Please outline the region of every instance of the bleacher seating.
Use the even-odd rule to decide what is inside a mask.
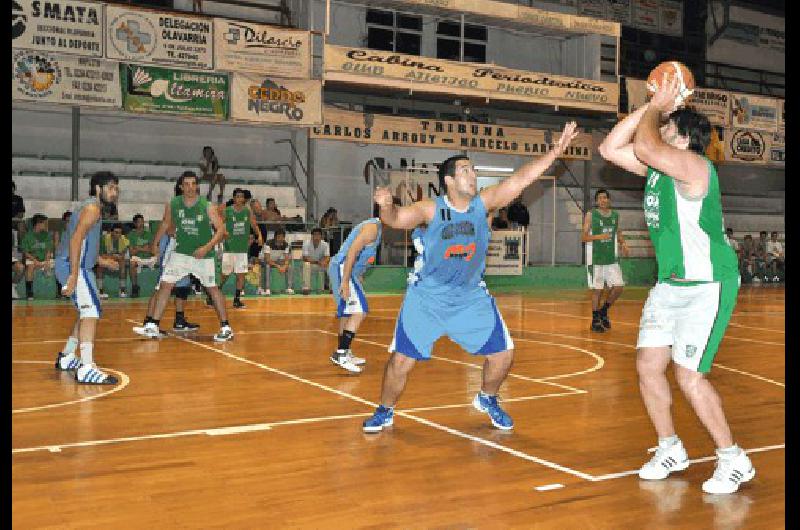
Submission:
[[[142,213],[148,220],[162,218],[165,199],[173,195],[175,179],[185,170],[198,171],[197,162],[151,162],[108,158],[104,159],[81,159],[79,193],[84,198],[89,185],[88,175],[96,171],[105,170],[114,172],[120,179],[121,189],[118,210],[120,220],[130,220],[135,213]],[[53,155],[14,154],[12,158],[12,175],[17,187],[17,193],[24,198],[28,214],[41,213],[51,218],[60,218],[63,212],[71,208],[72,162],[68,157]],[[301,203],[299,194],[285,173],[278,168],[236,166],[223,169],[227,179],[226,196],[236,187],[246,187],[263,205],[267,197],[274,197],[283,216],[292,217],[298,215],[305,218],[305,208]],[[208,189],[204,181],[200,186],[203,193]]]

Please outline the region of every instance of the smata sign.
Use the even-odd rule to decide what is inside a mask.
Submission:
[[[11,0],[12,16],[12,47],[54,52],[66,54],[99,57],[104,55],[103,38],[104,18],[103,4],[69,0],[53,1],[27,0]]]

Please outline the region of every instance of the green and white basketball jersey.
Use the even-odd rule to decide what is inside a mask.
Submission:
[[[205,197],[198,197],[194,205],[190,206],[185,206],[183,196],[176,196],[170,202],[172,220],[176,227],[176,245],[175,252],[186,255],[192,255],[196,249],[208,243],[213,237],[212,227],[208,213],[209,204]],[[215,257],[215,252],[213,248],[205,255],[205,259]]]
[[[605,233],[611,234],[611,238],[607,240],[596,240],[586,243],[586,249],[587,265],[608,265],[618,262],[617,239],[617,233],[619,222],[619,212],[612,210],[608,216],[602,215],[598,208],[591,211],[591,235],[599,235]]]
[[[718,177],[714,165],[706,158],[709,169],[708,191],[703,199],[692,200],[682,197],[678,191],[676,182],[670,177],[651,167],[647,169],[644,202],[645,219],[656,254],[659,280],[676,279],[703,281],[718,281],[738,278],[738,266],[736,254],[726,242]]]
[[[226,227],[228,234],[227,238],[224,243],[224,251],[231,253],[247,253],[249,248],[250,218],[250,212],[249,208],[245,207],[240,211],[237,212],[233,206],[228,206],[225,211],[226,221]]]

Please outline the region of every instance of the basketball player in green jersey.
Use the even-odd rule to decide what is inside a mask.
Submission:
[[[665,479],[671,472],[686,469],[689,464],[687,453],[676,433],[671,414],[672,397],[665,371],[672,359],[678,385],[716,445],[717,465],[712,477],[703,483],[703,492],[714,494],[728,494],[737,491],[740,484],[754,478],[755,471],[749,458],[733,441],[719,395],[706,377],[735,306],[739,283],[737,257],[725,239],[719,182],[715,166],[703,154],[710,138],[710,124],[706,117],[692,110],[675,108],[680,84],[665,75],[650,102],[619,122],[599,147],[600,154],[610,162],[645,178],[644,214],[655,250],[658,268],[658,282],[651,290],[643,309],[638,340],[637,365],[640,390],[646,409],[659,438],[654,457],[639,470],[640,478],[648,480]]]
[[[198,179],[193,171],[185,171],[181,176],[180,184],[183,195],[174,197],[165,207],[164,217],[155,236],[152,251],[155,256],[159,254],[158,242],[165,233],[175,232],[176,246],[163,267],[153,318],[146,324],[141,334],[155,338],[160,336],[159,322],[163,314],[175,283],[192,273],[206,289],[212,300],[220,322],[221,330],[212,338],[219,342],[233,340],[233,332],[227,320],[224,298],[218,286],[218,272],[215,258],[215,247],[226,235],[225,225],[216,207],[198,194]]]
[[[234,308],[245,308],[240,299],[244,287],[245,275],[248,271],[248,254],[250,229],[254,230],[257,235],[259,246],[263,246],[263,238],[253,213],[245,204],[246,200],[244,190],[237,188],[233,194],[233,204],[225,208],[225,218],[227,237],[224,242],[224,249],[221,268],[222,276],[219,286],[221,290],[231,273],[236,273],[236,289],[233,304]]]
[[[607,311],[622,293],[624,283],[618,260],[617,246],[621,247],[623,255],[628,256],[628,247],[619,228],[619,213],[610,208],[610,199],[608,191],[604,189],[598,189],[595,193],[595,201],[598,207],[585,214],[582,241],[586,243],[587,272],[589,287],[592,291],[592,321],[590,330],[594,332],[604,332],[611,327]],[[601,307],[600,301],[605,291],[605,301]]]

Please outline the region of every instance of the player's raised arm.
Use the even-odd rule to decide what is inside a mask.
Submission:
[[[633,136],[641,120],[650,105],[646,104],[620,121],[605,138],[598,147],[599,154],[607,161],[636,175],[645,176],[647,168],[645,164],[637,158],[634,152]]]
[[[681,87],[679,79],[675,75],[668,79],[668,72],[664,76],[636,130],[634,141],[634,152],[636,157],[644,163],[685,184],[702,184],[704,189],[707,185],[709,173],[707,160],[702,157],[690,148],[693,138],[681,138],[677,124],[671,119],[666,132],[672,139],[669,144],[663,137],[659,128],[661,115],[674,112]],[[710,137],[710,127],[708,132]]]
[[[380,206],[380,218],[383,223],[393,228],[404,229],[413,229],[421,224],[430,222],[433,217],[435,210],[435,202],[431,200],[424,200],[412,203],[411,205],[398,207],[393,202],[392,194],[388,188],[377,187],[374,196],[374,201]]]
[[[572,121],[566,124],[559,139],[552,150],[543,156],[525,164],[516,171],[509,177],[499,184],[485,188],[479,193],[487,211],[498,209],[506,206],[522,193],[522,191],[542,176],[545,172],[566,149],[578,133],[576,123]]]

